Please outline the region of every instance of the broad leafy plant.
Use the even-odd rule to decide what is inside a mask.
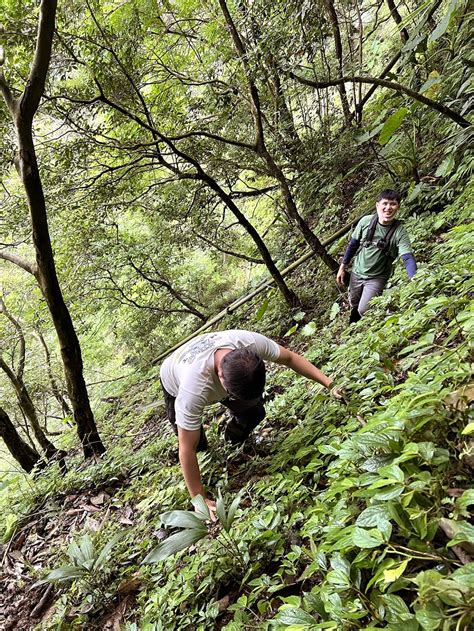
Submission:
[[[162,525],[169,528],[181,528],[179,532],[174,533],[159,544],[147,556],[142,563],[149,564],[164,560],[180,551],[189,547],[207,536],[213,536],[216,532],[215,524],[212,520],[210,509],[200,494],[191,499],[196,511],[175,510],[164,513],[160,516]],[[219,492],[216,507],[217,524],[221,527],[219,533],[222,539],[218,541],[225,549],[235,555],[241,564],[244,564],[242,556],[237,544],[229,535],[236,516],[236,512],[242,498],[238,494],[227,511],[220,490]]]

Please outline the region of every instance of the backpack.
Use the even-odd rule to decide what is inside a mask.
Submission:
[[[378,249],[385,255],[388,257],[388,253],[393,236],[397,229],[402,224],[400,220],[395,219],[383,238],[379,239],[375,244]],[[369,224],[367,232],[365,237],[361,244],[362,247],[367,247],[373,244],[373,240],[378,220],[378,215],[374,214]]]

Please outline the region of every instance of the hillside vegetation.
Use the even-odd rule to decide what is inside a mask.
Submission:
[[[472,347],[474,331],[472,241],[472,53],[469,36],[473,15],[463,0],[414,2],[200,2],[193,0],[71,3],[69,7],[0,0],[5,16],[0,32],[6,52],[0,55],[1,116],[0,281],[0,420],[9,419],[26,448],[23,461],[0,446],[1,625],[6,630],[110,629],[115,631],[314,630],[468,631],[474,627],[474,441]],[[198,498],[190,502],[179,463],[176,438],[165,415],[157,358],[210,320],[213,315],[269,279],[274,283],[218,320],[212,328],[256,330],[301,353],[344,388],[345,401],[337,401],[322,387],[278,366],[268,366],[265,419],[241,448],[223,441],[227,413],[218,405],[208,408],[204,420],[210,448],[198,457],[205,487],[217,501],[217,522]],[[324,241],[355,218],[373,212],[377,192],[389,186],[403,193],[401,217],[412,241],[419,270],[411,282],[399,261],[385,291],[358,323],[349,326],[347,294],[336,287],[334,271],[350,237],[350,231],[325,248]],[[35,65],[36,37],[40,14],[50,26],[51,60]],[[314,256],[285,276],[281,270],[308,251]],[[33,121],[33,148],[22,135]],[[48,71],[43,91],[34,80]]]

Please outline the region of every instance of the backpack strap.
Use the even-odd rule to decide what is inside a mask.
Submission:
[[[399,220],[395,219],[392,223],[389,229],[385,235],[384,238],[379,241],[378,244],[379,249],[385,254],[387,254],[390,247],[391,241],[397,229],[401,223]]]
[[[364,247],[371,245],[373,240],[378,221],[378,216],[376,212],[371,219],[367,229],[366,235],[361,244]]]

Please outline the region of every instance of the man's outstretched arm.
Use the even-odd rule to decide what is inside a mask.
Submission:
[[[416,273],[417,267],[416,261],[412,253],[406,253],[401,256],[405,266],[407,274],[410,280],[411,280]]]
[[[215,509],[215,502],[206,498],[206,494],[202,483],[196,450],[200,437],[200,429],[196,430],[187,430],[178,426],[179,459],[187,488],[191,497],[198,495],[202,495],[210,509]]]
[[[287,366],[299,374],[322,385],[330,390],[333,380],[327,376],[309,361],[300,355],[281,346],[279,346],[280,350],[280,355],[276,362],[276,363]]]

